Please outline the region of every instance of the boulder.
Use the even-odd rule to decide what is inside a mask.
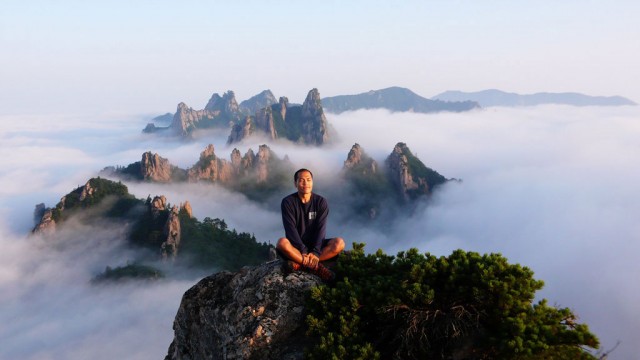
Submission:
[[[305,334],[304,304],[306,295],[310,288],[321,284],[321,280],[316,276],[302,272],[296,272],[286,275],[282,272],[282,260],[274,260],[256,267],[246,267],[235,273],[225,271],[204,278],[184,294],[174,322],[174,337],[165,360],[194,359],[302,359],[304,346],[308,345]]]

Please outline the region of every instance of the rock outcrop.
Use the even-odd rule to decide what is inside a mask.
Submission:
[[[236,143],[257,135],[269,140],[284,138],[294,142],[310,145],[323,145],[329,138],[329,132],[333,133],[328,124],[322,107],[319,93],[317,89],[312,89],[307,95],[305,102],[301,105],[290,105],[286,97],[280,97],[277,102],[271,90],[266,90],[238,105],[233,91],[229,90],[221,96],[214,92],[203,110],[195,110],[182,102],[178,104],[177,109],[168,127],[159,127],[149,122],[142,132],[149,133],[155,133],[162,132],[187,138],[192,137],[195,130],[209,128],[231,128],[228,138],[228,144]],[[167,114],[161,118],[166,119]]]
[[[165,260],[170,259],[174,261],[178,253],[178,249],[180,244],[181,234],[181,228],[179,216],[179,208],[175,205],[171,210],[169,216],[165,225],[164,230],[165,241],[161,245],[162,258]]]
[[[355,171],[362,175],[367,175],[376,174],[378,171],[378,165],[376,161],[364,153],[364,152],[360,145],[356,143],[352,147],[348,154],[347,158],[344,163],[343,170],[350,171],[348,170]]]
[[[216,156],[214,146],[210,144],[201,154],[198,162],[187,171],[189,181],[194,182],[202,181],[219,182],[223,184],[234,186],[242,182],[249,181],[258,184],[266,182],[272,174],[271,169],[279,169],[279,165],[282,161],[275,156],[267,145],[260,145],[256,155],[250,148],[242,157],[238,149],[234,149],[231,154],[231,160],[227,161]]]
[[[230,135],[229,135],[227,140],[227,144],[231,144],[240,142],[244,139],[249,138],[254,133],[255,127],[254,122],[251,117],[247,116],[241,123],[233,125],[231,129]]]
[[[348,154],[341,172],[341,180],[345,183],[340,197],[348,197],[349,213],[367,220],[380,219],[384,222],[385,212],[392,214],[402,210],[410,213],[415,207],[415,201],[425,196],[429,196],[435,187],[447,181],[445,177],[424,165],[417,157],[413,155],[405,143],[398,143],[384,162],[383,166],[379,166],[377,161],[367,155],[359,144],[354,144]]]
[[[166,210],[167,205],[167,201],[165,196],[163,195],[159,195],[161,196],[155,196],[152,200],[150,204],[150,210],[154,218],[157,218],[162,211]]]
[[[191,218],[193,218],[193,213],[192,208],[189,201],[186,201],[181,205],[180,210],[186,212],[187,215]]]
[[[308,94],[302,106],[302,132],[301,136],[305,144],[320,145],[328,141],[327,122],[321,103],[320,95],[317,89],[313,88]]]
[[[233,91],[228,91],[221,96],[216,93],[213,94],[204,109],[200,110],[195,110],[182,102],[178,104],[176,112],[169,127],[173,134],[184,137],[188,137],[192,135],[193,131],[200,128],[221,127],[228,127],[238,121],[241,116],[240,110]],[[145,127],[144,132],[153,132],[158,129],[151,123]]]
[[[215,150],[213,145],[209,144],[201,154],[197,163],[187,170],[188,178],[190,182],[195,182],[203,180],[207,181],[228,183],[231,180],[235,172],[231,163],[223,159],[218,158],[215,154]]]
[[[197,128],[197,124],[205,118],[210,116],[209,111],[203,110],[195,110],[182,102],[178,104],[178,105],[171,124],[169,127],[173,132],[175,134],[181,136],[189,136]],[[152,132],[152,130],[149,125],[145,128],[146,132]]]
[[[444,183],[447,179],[435,171],[427,167],[416,157],[411,152],[405,143],[398,142],[391,153],[386,160],[386,164],[388,168],[391,182],[395,185],[396,189],[403,199],[407,201],[417,197],[417,196],[430,194],[434,186]]]
[[[230,117],[234,117],[239,114],[240,110],[233,91],[229,90],[230,91],[225,92],[222,97],[215,92],[210,99],[205,107],[204,111],[209,111],[212,115],[216,115],[221,114]]]
[[[287,111],[288,105],[289,107],[289,102],[287,97],[280,97],[279,100],[278,105],[278,109],[277,107],[281,119],[285,119],[286,117]]]
[[[128,195],[128,191],[126,186],[120,183],[116,183],[109,180],[98,177],[89,179],[84,185],[79,187],[62,197],[55,207],[51,208],[47,208],[44,204],[37,204],[34,214],[37,225],[32,229],[32,234],[39,234],[48,235],[54,233],[58,225],[71,213],[80,209],[87,209],[99,203],[107,197],[111,196],[118,197]],[[41,219],[37,218],[41,213]]]
[[[320,284],[320,280],[316,276],[301,272],[292,273],[285,276],[281,270],[282,264],[281,260],[274,260],[257,267],[250,268],[246,267],[236,273],[222,272],[204,278],[184,294],[173,325],[174,337],[165,360],[192,359],[302,359],[303,348],[306,344],[303,311],[306,292],[311,288]]]
[[[306,99],[302,106],[298,105],[290,106],[286,97],[281,97],[278,103],[258,110],[255,115],[246,117],[243,122],[234,125],[226,143],[231,144],[242,141],[256,134],[270,140],[284,138],[297,143],[312,145],[321,145],[329,140],[329,126],[322,107],[319,93],[317,89],[312,89],[307,95]]]
[[[256,183],[262,183],[266,182],[270,174],[269,173],[270,164],[272,163],[272,153],[268,146],[262,144],[259,148],[257,155],[253,159],[253,167],[256,178]]]
[[[157,153],[145,152],[142,156],[140,170],[140,175],[144,181],[145,180],[156,182],[170,182],[172,178],[172,167],[168,160],[158,155]]]
[[[272,140],[278,137],[275,127],[273,112],[272,108],[270,106],[259,110],[256,112],[255,121],[255,125],[257,130],[263,132]]]
[[[41,217],[32,231],[33,234],[38,234],[47,236],[53,234],[56,229],[56,223],[53,217],[53,209],[43,209]],[[43,203],[38,205],[44,205]]]

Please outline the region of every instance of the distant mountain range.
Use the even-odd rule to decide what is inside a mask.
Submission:
[[[459,112],[471,110],[480,106],[476,101],[462,100],[431,100],[420,96],[408,89],[399,87],[391,87],[386,89],[376,90],[372,90],[368,92],[355,95],[343,95],[331,97],[326,97],[322,99],[322,106],[326,111],[337,114],[347,111],[353,111],[361,109],[372,109],[381,108],[396,112],[408,112],[427,113],[444,111]]]
[[[335,135],[334,130],[327,121],[324,111],[336,114],[364,109],[384,109],[394,112],[430,113],[439,112],[463,112],[482,107],[501,106],[531,106],[545,104],[560,104],[576,106],[608,106],[637,105],[632,100],[619,96],[591,96],[578,93],[540,93],[524,95],[492,89],[475,92],[447,91],[428,99],[421,96],[406,88],[391,87],[353,95],[343,95],[321,98],[317,89],[310,90],[303,104],[291,104],[285,96],[277,100],[270,90],[265,90],[249,99],[238,104],[233,91],[227,91],[221,96],[215,92],[203,110],[195,110],[184,103],[179,103],[175,114],[168,113],[154,118],[142,132],[149,133],[157,133],[190,138],[195,130],[211,128],[231,129],[227,144],[239,143],[248,138],[258,136],[268,140],[286,139],[295,143],[319,146],[327,142]]]
[[[545,92],[525,95],[514,93],[510,93],[494,89],[475,92],[447,91],[442,93],[431,98],[432,100],[451,101],[473,101],[478,103],[481,107],[502,106],[510,107],[521,106],[532,106],[546,104],[557,104],[577,106],[609,106],[636,105],[636,103],[626,98],[619,96],[591,96],[578,93],[566,92],[568,93],[549,93]]]

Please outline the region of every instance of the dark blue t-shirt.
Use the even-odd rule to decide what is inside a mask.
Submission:
[[[326,199],[312,192],[310,201],[304,205],[296,192],[284,198],[281,204],[282,218],[286,237],[291,243],[295,247],[303,254],[311,252],[318,256],[321,254],[322,243],[325,238],[326,232],[326,226],[329,209]]]

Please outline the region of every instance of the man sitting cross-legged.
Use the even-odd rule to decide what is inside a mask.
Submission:
[[[282,216],[285,233],[285,237],[279,239],[276,248],[281,255],[288,259],[285,266],[288,271],[306,270],[319,276],[325,281],[333,281],[335,274],[320,262],[336,257],[344,248],[345,242],[341,237],[325,239],[326,227],[329,210],[326,199],[319,195],[312,192],[313,184],[313,176],[310,170],[300,169],[294,174],[294,181],[297,191],[283,199],[281,205]]]

